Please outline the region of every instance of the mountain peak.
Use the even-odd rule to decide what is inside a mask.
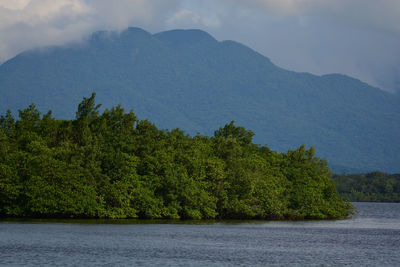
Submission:
[[[186,29],[188,30],[180,29],[171,30],[158,33],[153,35],[158,39],[171,44],[175,46],[188,45],[196,43],[216,43],[217,41],[216,39],[206,32],[198,29]]]
[[[105,42],[117,39],[125,39],[129,40],[134,39],[147,39],[151,37],[152,35],[148,32],[140,28],[136,27],[130,27],[120,32],[114,31],[99,31],[95,32],[91,35],[90,42],[94,43],[99,42]]]
[[[150,36],[152,35],[148,32],[138,27],[130,27],[120,33],[122,34],[133,35],[131,34],[137,35]]]
[[[96,31],[98,32],[94,32],[90,37],[90,42],[95,42],[107,40],[114,38],[116,36],[116,32],[112,31]]]

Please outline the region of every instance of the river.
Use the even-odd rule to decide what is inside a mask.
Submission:
[[[400,266],[400,203],[353,203],[360,213],[347,220],[323,221],[223,221],[187,222],[151,221],[123,220],[117,221],[81,220],[18,220],[4,219],[0,221],[0,266],[52,266],[56,265],[67,266],[73,265],[164,266],[251,266],[279,265],[286,266],[322,265],[387,266]]]

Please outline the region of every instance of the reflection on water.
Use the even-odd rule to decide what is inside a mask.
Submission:
[[[129,220],[109,221],[87,220],[24,220],[8,220],[0,223],[0,265],[97,265],[101,264],[124,265],[154,265],[173,266],[177,265],[194,266],[215,265],[219,266],[230,265],[354,265],[395,266],[400,264],[400,204],[376,203],[353,203],[360,212],[348,220],[326,221],[302,221],[296,222],[280,221],[221,221],[196,222],[178,221],[145,221]]]

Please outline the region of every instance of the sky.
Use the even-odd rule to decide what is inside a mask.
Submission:
[[[387,91],[400,94],[400,0],[218,0],[56,0],[0,0],[0,63],[4,62],[22,51],[43,46],[59,45],[84,40],[90,33],[100,30],[122,30],[130,26],[140,27],[152,33],[178,28],[183,29],[197,28],[208,32],[218,40],[234,40],[242,43],[271,59],[275,64],[283,68],[300,72],[309,72],[319,75],[330,73],[340,73],[352,76]]]

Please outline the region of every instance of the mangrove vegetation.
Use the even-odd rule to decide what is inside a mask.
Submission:
[[[252,142],[253,132],[237,125],[232,122],[218,129],[212,137],[198,135],[191,137],[179,129],[161,130],[147,120],[139,120],[132,111],[126,113],[120,105],[100,112],[95,102],[95,94],[79,103],[75,120],[59,120],[52,117],[51,111],[42,115],[33,104],[20,112],[17,119],[9,111],[0,118],[0,216],[15,217],[111,218],[237,219],[313,219],[344,218],[352,212],[353,206],[339,197],[326,161],[315,157],[314,148],[307,148],[303,145],[286,153],[277,153],[264,146],[257,145]]]
[[[332,177],[337,184],[337,188],[340,196],[347,201],[362,202],[400,202],[400,174],[389,174],[377,171],[364,174],[358,174],[336,175]]]

